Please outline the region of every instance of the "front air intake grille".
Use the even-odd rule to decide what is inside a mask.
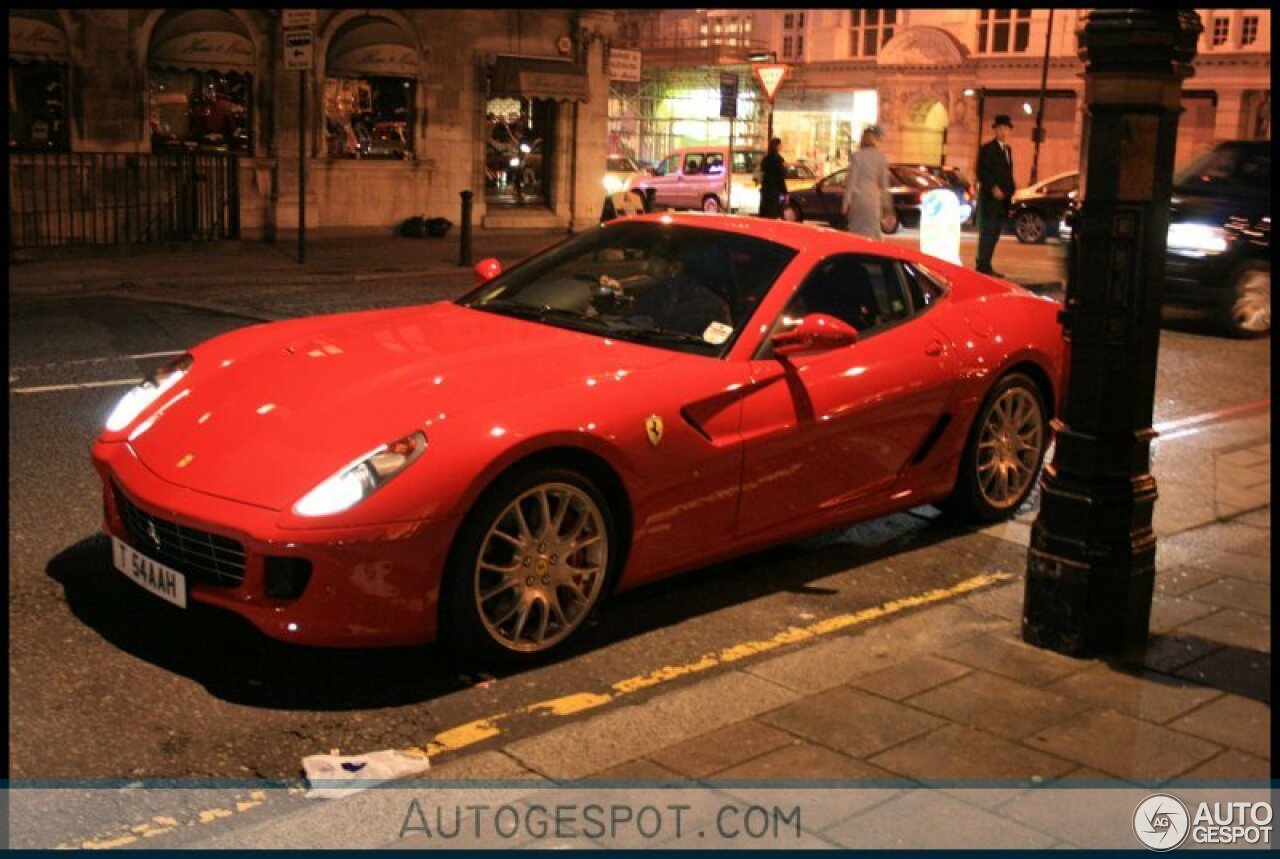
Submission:
[[[137,551],[187,576],[195,582],[225,588],[237,587],[244,581],[245,553],[242,544],[232,539],[187,527],[149,514],[130,501],[119,487],[113,484],[114,498],[131,544]]]

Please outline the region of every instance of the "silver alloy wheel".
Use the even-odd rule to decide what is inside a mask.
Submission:
[[[575,630],[599,599],[608,567],[610,549],[603,513],[584,490],[566,483],[547,483],[530,489],[506,507],[493,522],[484,539],[475,565],[473,594],[483,626],[494,641],[511,650],[533,653],[551,648]]]
[[[1017,216],[1015,223],[1015,235],[1022,243],[1037,244],[1044,240],[1046,233],[1046,224],[1044,218],[1037,213],[1029,211],[1024,211]]]
[[[1271,303],[1269,270],[1254,268],[1246,271],[1237,282],[1231,313],[1232,324],[1240,331],[1252,334],[1261,334],[1270,330],[1270,319]]]
[[[1014,386],[1005,391],[988,410],[978,445],[977,467],[978,489],[987,503],[998,509],[1009,509],[1018,503],[1036,475],[1045,443],[1045,423],[1043,411],[1033,392],[1024,387]]]
[[[703,201],[702,206],[702,210],[707,213],[719,213],[721,210],[721,205],[717,197],[713,196],[708,196]]]

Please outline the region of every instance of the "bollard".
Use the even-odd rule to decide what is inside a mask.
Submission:
[[[460,256],[458,266],[472,266],[472,208],[473,192],[469,190],[460,191],[461,201]]]

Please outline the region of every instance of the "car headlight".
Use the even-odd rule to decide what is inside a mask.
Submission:
[[[1213,255],[1226,251],[1229,243],[1227,233],[1220,227],[1216,227],[1205,224],[1185,223],[1170,224],[1167,235],[1167,245],[1169,249],[1186,254],[1198,256]]]
[[[427,443],[425,435],[421,430],[379,447],[358,458],[318,485],[294,505],[293,512],[299,516],[310,517],[324,516],[344,511],[357,504],[402,471],[423,453]]]
[[[626,190],[629,180],[625,180],[615,176],[606,174],[603,181],[607,196]]]
[[[193,363],[193,357],[187,354],[155,371],[141,383],[128,391],[117,404],[106,420],[105,427],[108,431],[115,432],[122,430],[134,421],[142,412],[176,384],[188,371]]]

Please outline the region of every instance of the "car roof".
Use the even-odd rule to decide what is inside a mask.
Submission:
[[[1051,183],[1070,176],[1078,175],[1079,171],[1077,170],[1068,170],[1054,175],[1034,183],[1035,186],[1044,185]]]

